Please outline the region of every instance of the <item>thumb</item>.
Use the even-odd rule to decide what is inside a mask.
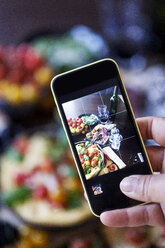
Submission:
[[[120,188],[123,193],[129,197],[134,199],[146,202],[150,202],[165,203],[165,175],[161,175],[135,175],[127,177],[122,180],[120,184]]]

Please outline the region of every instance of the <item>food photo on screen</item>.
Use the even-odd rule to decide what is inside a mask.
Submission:
[[[116,84],[115,86],[108,88],[65,102],[62,104],[64,111],[74,144],[76,148],[86,179],[88,180],[95,177],[100,176],[117,171],[135,164],[140,164],[144,162],[143,156],[139,145],[136,138],[136,134],[133,126],[129,118],[126,106],[119,86]]]

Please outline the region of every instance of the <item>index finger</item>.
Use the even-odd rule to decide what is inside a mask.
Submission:
[[[144,140],[148,139],[152,139],[156,141],[156,142],[162,146],[165,146],[165,118],[161,117],[155,117],[151,116],[149,117],[139,118],[137,119],[137,123],[139,127],[142,137]]]

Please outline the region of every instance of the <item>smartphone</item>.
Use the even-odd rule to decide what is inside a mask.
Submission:
[[[119,184],[124,177],[135,174],[152,174],[152,169],[132,110],[125,87],[122,81],[117,63],[111,59],[104,59],[73,70],[54,77],[51,83],[51,87],[58,110],[74,157],[80,178],[85,191],[90,208],[94,215],[99,216],[104,211],[130,207],[136,205],[145,204],[129,198],[120,191]]]

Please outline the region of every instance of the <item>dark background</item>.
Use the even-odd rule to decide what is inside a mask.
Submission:
[[[69,29],[74,25],[79,24],[83,24],[91,27],[97,30],[100,30],[97,5],[95,1],[81,0],[78,1],[74,0],[53,0],[49,1],[43,0],[38,0],[34,1],[32,0],[22,1],[16,0],[8,1],[2,0],[0,8],[0,42],[7,44],[18,43],[22,40],[32,35],[49,30],[56,32],[62,32]]]

